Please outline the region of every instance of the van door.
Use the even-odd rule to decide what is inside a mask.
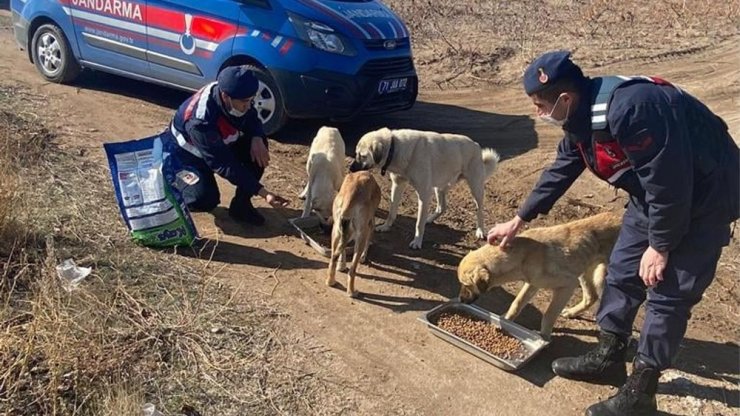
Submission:
[[[235,0],[148,0],[148,24],[147,28],[148,56],[153,77],[173,84],[192,89],[196,89],[215,79],[221,66],[231,55],[233,40],[238,31],[239,8],[240,3]]]
[[[146,57],[146,46],[147,0],[141,0],[131,1],[127,0],[62,0],[64,11],[72,17],[75,33],[80,50],[81,59],[86,66],[94,67],[101,67],[118,72],[143,76],[149,76],[149,67]]]

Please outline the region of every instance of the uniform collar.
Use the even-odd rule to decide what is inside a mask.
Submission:
[[[590,137],[591,128],[591,112],[592,90],[592,80],[588,77],[579,92],[579,104],[575,109],[571,109],[571,114],[568,120],[563,127],[563,130],[573,135]]]
[[[222,99],[221,94],[220,95],[221,90],[217,84],[213,89],[212,92],[212,97],[215,101],[218,107],[222,114],[228,117],[229,115],[224,102]]]

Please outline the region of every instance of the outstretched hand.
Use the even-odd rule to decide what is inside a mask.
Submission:
[[[268,193],[265,198],[266,202],[268,202],[271,206],[275,208],[282,207],[286,207],[289,205],[289,201],[286,199],[278,195],[272,193]]]
[[[488,233],[487,238],[488,243],[493,245],[498,243],[500,248],[505,249],[509,247],[512,239],[515,237],[524,224],[524,222],[520,217],[516,216],[515,218],[505,223],[498,224],[491,229]]]

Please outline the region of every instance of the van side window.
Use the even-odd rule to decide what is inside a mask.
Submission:
[[[242,4],[249,5],[259,7],[266,9],[271,9],[271,4],[270,6],[269,0],[239,0]]]

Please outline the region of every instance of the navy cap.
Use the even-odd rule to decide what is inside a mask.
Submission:
[[[231,66],[224,69],[219,73],[217,81],[219,88],[230,97],[238,100],[248,98],[253,96],[257,93],[258,87],[258,80],[252,72],[244,66]]]
[[[570,59],[571,53],[568,51],[552,51],[543,54],[534,60],[524,72],[523,82],[525,91],[528,96],[543,90],[552,85],[556,82],[565,79],[572,79],[577,81],[584,78],[582,70],[574,63]]]

